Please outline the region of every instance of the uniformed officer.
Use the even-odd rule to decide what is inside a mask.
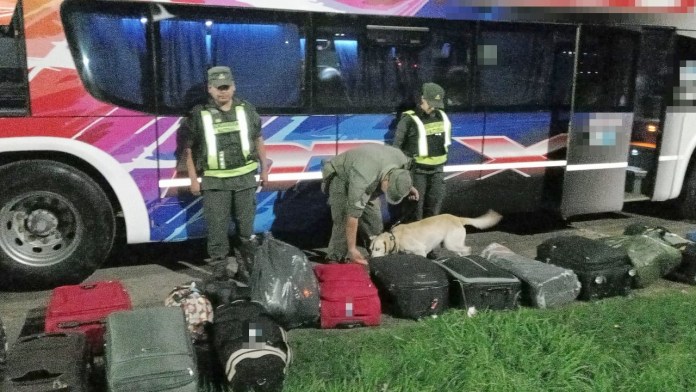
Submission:
[[[403,113],[396,130],[393,145],[403,150],[406,155],[415,159],[411,169],[413,178],[413,185],[418,191],[421,196],[418,201],[408,201],[404,203],[402,222],[411,222],[439,214],[445,192],[444,172],[443,168],[448,158],[448,148],[451,143],[451,123],[443,110],[444,106],[444,89],[436,83],[425,83],[422,87],[421,101],[415,111],[407,111]]]
[[[208,230],[207,247],[213,268],[214,278],[223,280],[228,278],[227,267],[230,248],[228,234],[229,223],[234,219],[241,244],[236,279],[244,282],[248,281],[254,250],[253,225],[256,209],[256,172],[260,170],[260,179],[262,184],[267,181],[268,174],[265,149],[261,129],[261,120],[253,105],[235,96],[235,85],[230,68],[223,66],[215,66],[208,70],[208,82],[209,104],[195,106],[184,125],[189,130],[185,149],[187,170],[191,183],[191,191],[195,196],[203,192],[203,207]],[[198,173],[203,170],[202,183],[197,182]]]
[[[380,234],[383,230],[382,217],[380,208],[379,195],[384,194],[388,203],[397,204],[408,195],[414,200],[418,200],[418,192],[412,185],[411,175],[408,169],[411,161],[401,151],[393,147],[376,144],[368,144],[344,152],[325,163],[322,169],[323,189],[328,192],[333,224],[331,237],[327,252],[327,259],[334,261],[350,261],[365,264],[367,263],[357,248],[358,231],[367,238]]]

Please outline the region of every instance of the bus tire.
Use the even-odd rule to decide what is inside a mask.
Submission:
[[[684,180],[682,192],[677,202],[678,211],[680,216],[685,219],[692,220],[696,220],[696,166],[692,166],[687,173]]]
[[[86,174],[68,165],[48,160],[29,160],[16,162],[0,167],[0,223],[0,287],[11,289],[45,289],[67,284],[77,284],[94,272],[108,256],[114,241],[115,231],[115,216],[109,199],[97,183]]]

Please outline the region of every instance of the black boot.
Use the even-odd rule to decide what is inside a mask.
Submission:
[[[212,266],[213,274],[213,279],[219,281],[225,281],[229,279],[229,276],[227,268],[228,261],[226,257],[223,259],[215,259],[211,260],[210,265]]]
[[[240,248],[239,249],[240,257],[238,261],[238,269],[234,279],[245,284],[249,283],[250,274],[254,263],[254,256],[257,246],[255,238],[253,236],[249,239],[242,239]]]

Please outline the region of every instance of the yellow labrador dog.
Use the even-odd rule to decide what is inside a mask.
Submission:
[[[494,210],[490,210],[482,216],[475,218],[459,217],[448,214],[436,215],[413,223],[396,225],[391,231],[380,234],[371,238],[370,252],[372,257],[377,257],[399,252],[425,256],[437,246],[443,242],[445,248],[462,256],[470,255],[471,248],[465,245],[466,230],[464,225],[470,225],[480,229],[486,229],[495,225],[501,220],[502,216]]]

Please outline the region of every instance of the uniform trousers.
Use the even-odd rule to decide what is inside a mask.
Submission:
[[[213,262],[220,260],[226,260],[230,250],[228,230],[231,222],[234,220],[239,237],[243,239],[249,239],[253,233],[253,227],[256,210],[256,198],[255,187],[236,191],[211,189],[203,191],[204,215],[207,222],[208,233],[207,238],[207,251]]]
[[[329,187],[329,206],[330,204],[333,223],[331,237],[327,251],[327,257],[329,260],[340,261],[344,260],[348,251],[346,236],[346,229],[348,209],[347,204],[348,183],[338,177],[334,177],[331,181]],[[383,230],[383,224],[380,203],[380,199],[375,197],[367,203],[358,222],[358,232],[357,245],[366,246],[369,244],[369,237],[379,235]]]
[[[432,216],[440,214],[440,212],[445,193],[445,176],[443,171],[427,172],[412,171],[413,187],[417,189],[419,196],[419,201],[404,200],[403,216],[401,220],[402,223],[414,222]]]

